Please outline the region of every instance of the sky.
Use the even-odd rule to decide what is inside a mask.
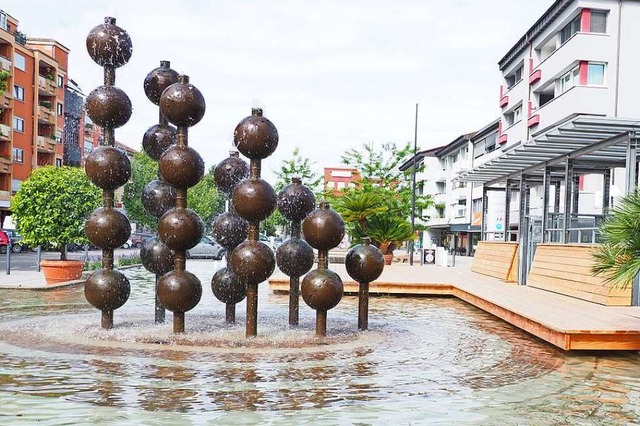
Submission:
[[[227,157],[232,146],[235,126],[256,106],[264,108],[264,115],[276,125],[280,137],[277,151],[263,162],[263,178],[272,179],[281,162],[289,158],[295,146],[314,163],[315,171],[321,173],[323,167],[340,165],[340,155],[348,149],[391,141],[402,143],[414,141],[415,105],[419,104],[417,145],[423,149],[446,145],[459,135],[479,129],[499,116],[498,98],[501,76],[497,63],[554,1],[505,0],[349,0],[269,0],[199,1],[177,0],[132,0],[78,1],[22,0],[4,4],[6,12],[19,20],[19,29],[29,36],[55,39],[71,50],[68,74],[86,94],[102,83],[102,69],[89,58],[85,45],[86,35],[108,15],[117,18],[117,24],[128,32],[133,42],[133,55],[128,64],[117,70],[116,85],[128,93],[134,108],[131,120],[116,131],[116,139],[139,150],[145,130],[157,122],[158,108],[145,97],[142,83],[148,72],[159,66],[160,60],[169,60],[173,69],[186,75],[205,97],[207,108],[203,120],[189,130],[189,144],[203,156],[207,169]]]

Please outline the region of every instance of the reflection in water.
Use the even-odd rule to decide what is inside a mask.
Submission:
[[[116,328],[110,332],[99,329],[99,316],[85,303],[81,287],[47,292],[0,291],[0,424],[19,413],[27,424],[43,421],[74,423],[88,412],[93,420],[112,419],[130,423],[174,424],[187,417],[194,422],[226,420],[241,424],[282,422],[296,425],[307,421],[333,423],[379,423],[402,424],[425,422],[489,424],[632,424],[640,419],[640,374],[638,354],[565,354],[467,304],[453,298],[374,298],[370,305],[370,332],[357,332],[357,297],[346,297],[332,313],[330,336],[324,345],[314,337],[314,312],[303,309],[300,329],[288,330],[286,314],[287,296],[272,295],[262,286],[259,337],[248,341],[244,339],[243,306],[238,305],[238,325],[230,327],[224,324],[224,306],[206,295],[190,316],[189,333],[178,338],[172,335],[170,320],[165,325],[153,325],[153,276],[131,269],[132,297],[116,314]],[[33,397],[39,397],[37,406],[31,403]]]

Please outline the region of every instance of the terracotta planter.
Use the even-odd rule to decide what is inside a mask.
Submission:
[[[391,265],[393,260],[393,254],[385,254],[383,255],[384,259],[384,264],[387,265]]]
[[[42,270],[47,284],[55,284],[68,281],[77,280],[81,278],[84,265],[84,262],[77,260],[43,260],[40,264]]]

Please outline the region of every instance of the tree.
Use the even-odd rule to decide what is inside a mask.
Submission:
[[[134,155],[132,163],[132,178],[124,187],[124,192],[122,201],[131,222],[135,222],[147,229],[155,231],[157,227],[157,218],[150,215],[145,211],[141,201],[142,191],[147,184],[157,178],[157,163],[142,151]],[[224,199],[221,193],[216,188],[213,174],[214,166],[204,176],[198,184],[188,190],[187,196],[188,200],[188,207],[194,210],[203,221],[208,229],[214,216],[224,210]]]
[[[394,226],[404,231],[397,233],[409,239],[414,236],[410,231],[411,226],[409,222],[412,212],[412,199],[413,195],[412,180],[413,170],[400,171],[399,166],[413,158],[413,149],[410,142],[399,148],[394,142],[389,142],[377,147],[372,144],[365,144],[359,149],[352,148],[341,156],[342,163],[358,170],[360,177],[355,183],[355,187],[346,188],[342,196],[328,196],[345,221],[353,243],[358,243],[361,235],[377,232],[379,240],[392,227],[382,218],[394,218]],[[430,195],[416,195],[415,212],[424,211],[434,202]],[[392,249],[398,242],[398,235],[393,235],[383,239],[392,242]],[[378,245],[383,242],[372,237],[372,241]],[[418,173],[424,170],[424,164],[417,169]],[[419,219],[427,219],[422,216],[415,216]],[[409,232],[405,232],[408,224]],[[374,224],[377,229],[372,229]],[[419,225],[415,229],[423,227]]]
[[[157,179],[157,163],[143,151],[134,154],[132,162],[132,175],[130,180],[124,186],[122,201],[128,217],[131,222],[135,222],[141,227],[155,231],[157,227],[157,219],[146,213],[141,201],[141,195],[145,186],[150,182]]]
[[[319,175],[312,170],[313,163],[307,158],[302,156],[298,147],[293,150],[291,159],[281,161],[279,170],[275,172],[277,179],[274,188],[278,194],[283,188],[291,183],[291,178],[296,177],[301,178],[303,185],[307,186],[316,196],[317,200],[321,195],[323,177]],[[286,234],[288,229],[289,223],[276,208],[271,216],[262,223],[262,228],[264,233],[269,236],[275,236],[278,228],[282,229]]]
[[[215,166],[213,166],[203,177],[199,183],[188,190],[188,206],[196,212],[203,221],[207,230],[209,230],[216,215],[224,211],[225,200],[223,195],[217,188],[215,184],[214,174]]]
[[[594,254],[595,263],[592,268],[592,273],[604,276],[605,282],[616,284],[624,288],[630,286],[634,278],[640,271],[640,192],[636,190],[623,198],[618,206],[613,208],[610,214],[605,220],[600,229],[603,241]]]
[[[23,182],[20,189],[13,198],[12,203],[13,216],[17,230],[22,236],[22,241],[26,244],[33,246],[40,245],[60,251],[62,260],[66,260],[66,245],[70,243],[88,243],[84,233],[85,219],[101,204],[101,191],[89,181],[83,169],[65,166],[61,167],[47,166],[34,170],[27,180]]]

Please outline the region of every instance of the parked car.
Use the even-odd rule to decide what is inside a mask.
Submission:
[[[200,242],[194,247],[186,251],[186,258],[212,258],[215,260],[220,260],[226,255],[226,250],[211,238],[206,236],[203,236]]]
[[[2,231],[7,237],[7,238],[11,240],[12,250],[13,253],[19,253],[23,251],[28,249],[27,245],[22,243],[22,238],[20,234],[18,234],[15,230],[11,229],[6,229]],[[0,243],[4,248],[0,250],[2,253],[6,253],[6,246],[8,245],[8,241],[5,243],[2,242],[2,238],[0,238]]]
[[[131,244],[132,246],[137,248],[141,248],[147,240],[154,237],[156,235],[149,233],[135,232],[137,233],[132,233],[130,237]]]
[[[7,248],[9,244],[10,240],[10,238],[6,232],[2,230],[0,230],[0,253],[7,253]]]
[[[128,239],[121,247],[121,248],[126,249],[132,248],[134,245],[131,239]]]

